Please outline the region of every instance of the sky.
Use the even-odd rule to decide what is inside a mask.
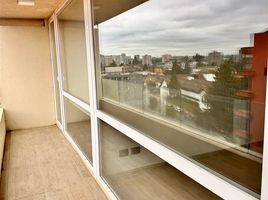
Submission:
[[[260,32],[268,28],[268,9],[267,0],[204,0],[200,1],[194,0],[150,0],[142,4],[117,16],[106,21],[99,25],[100,50],[103,55],[118,55],[122,53],[129,55],[133,55],[138,54],[142,55],[147,54],[154,56],[160,56],[164,54],[170,54],[179,56],[200,54],[205,55],[214,50],[222,52],[225,54],[233,54],[238,53],[239,48],[251,45],[251,33]]]

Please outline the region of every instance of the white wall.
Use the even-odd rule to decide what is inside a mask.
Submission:
[[[0,26],[0,103],[5,110],[7,129],[11,130],[50,125],[55,123],[52,71],[50,57],[48,27],[4,26]]]

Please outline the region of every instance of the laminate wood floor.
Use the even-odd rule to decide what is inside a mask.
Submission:
[[[52,126],[48,127],[39,128],[16,131],[7,134],[3,165],[3,169],[1,177],[0,198],[2,200],[106,200],[107,198],[78,155],[73,149],[69,143],[64,137],[56,126]]]
[[[106,176],[106,180],[112,185],[114,189],[117,193],[120,198],[130,200],[150,200],[148,199],[157,200],[220,200],[220,198],[205,188],[182,173],[170,165],[166,163],[162,163],[154,165],[137,169],[130,171],[124,172],[109,176]]]
[[[219,151],[202,154],[193,157],[193,159],[204,165],[228,178],[257,193],[261,194],[261,187],[262,167],[262,163],[257,162],[253,160],[238,155],[226,150],[221,150]]]

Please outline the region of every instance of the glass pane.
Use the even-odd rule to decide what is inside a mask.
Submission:
[[[267,25],[268,19],[267,0],[251,1],[246,1],[240,4],[235,0],[212,2],[208,0],[198,2],[191,0],[172,0],[168,1],[154,0],[147,1],[141,0],[118,3],[118,1],[107,1],[93,0],[94,28],[97,68],[100,74],[100,84],[102,89],[100,101],[102,110],[116,117],[147,135],[188,158],[230,182],[236,182],[245,190],[256,196],[261,193],[261,180],[264,125],[264,111],[265,105],[268,49],[267,48],[268,36]]]
[[[60,92],[59,83],[59,78],[58,71],[57,60],[56,53],[55,40],[54,23],[55,22],[51,22],[49,26],[50,26],[50,39],[52,59],[53,67],[54,82],[55,94],[56,107],[57,121],[61,124],[62,124],[61,113],[61,108],[60,97],[59,90]]]
[[[101,175],[108,183],[120,199],[134,200],[163,199],[167,200],[184,199],[190,200],[199,199],[221,199],[214,194],[176,169],[135,142],[105,123],[101,122]]]
[[[91,127],[89,113],[84,110],[71,101],[66,98],[64,98],[65,109],[66,123],[66,130],[67,132],[87,158],[92,162],[92,151],[91,132]]]
[[[62,11],[58,17],[60,39],[61,59],[63,79],[63,89],[74,96],[87,103],[89,103],[88,73],[87,68],[86,47],[85,34],[84,19],[83,4],[83,0],[74,0]]]

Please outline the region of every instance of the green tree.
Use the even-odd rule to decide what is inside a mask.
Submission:
[[[180,89],[180,85],[178,80],[176,74],[173,74],[172,72],[169,84],[169,87],[173,89]]]
[[[139,63],[139,59],[138,61],[137,57],[134,57],[132,64],[134,65],[138,65]]]
[[[107,67],[116,67],[117,65],[113,59],[113,62],[108,65]]]
[[[200,62],[197,63],[197,68],[201,68],[206,66],[204,63]]]
[[[205,57],[197,53],[194,57],[193,55],[193,59],[197,62],[201,62],[204,58]]]
[[[149,69],[148,66],[149,65],[143,65],[143,71],[147,71]]]
[[[204,113],[199,115],[199,122],[206,124],[203,126],[209,127],[223,134],[223,136],[230,138],[233,131],[234,101],[234,97],[235,99],[234,93],[238,87],[238,80],[235,76],[235,64],[232,59],[226,61],[220,66],[218,70],[215,74],[215,80],[212,84],[208,91],[208,95],[206,96],[207,102],[210,108]],[[204,121],[206,118],[207,122]],[[201,122],[200,120],[202,117]]]
[[[185,63],[190,61],[190,58],[188,56],[184,56],[182,59],[183,63],[184,61]]]
[[[182,70],[180,65],[177,64],[177,61],[174,61],[173,64],[171,72],[172,76],[174,74],[178,74],[182,73],[183,70]]]
[[[183,71],[184,74],[190,74],[192,70],[191,69],[190,64],[189,66],[189,62],[188,61],[185,65],[185,69]]]

